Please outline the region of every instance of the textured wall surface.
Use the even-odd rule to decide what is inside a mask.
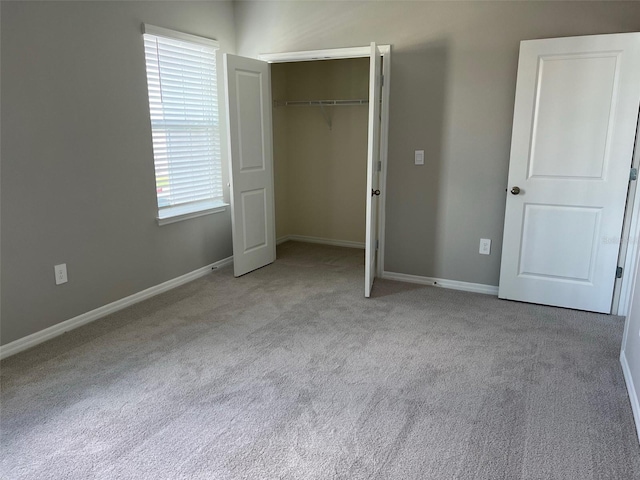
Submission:
[[[529,39],[635,31],[640,31],[640,2],[411,2],[390,1],[386,2],[237,2],[235,6],[238,52],[243,55],[368,45],[371,41],[392,45],[389,150],[386,219],[385,268],[389,271],[493,285],[498,283],[519,42]],[[491,256],[478,255],[479,238],[491,238],[493,242]],[[413,166],[413,152],[419,149],[425,149],[425,166]]]
[[[221,50],[235,51],[232,4],[216,2],[2,2],[1,28],[2,226],[2,344],[12,341],[231,255],[231,231],[229,211],[159,227],[155,220],[157,212],[150,125],[141,23],[148,23],[220,40]],[[66,262],[70,282],[60,286],[54,285],[53,265]]]
[[[389,160],[386,219],[386,269],[390,271],[495,285],[498,281],[509,148],[519,41],[527,39],[640,30],[640,2],[146,2],[2,2],[1,7],[1,153],[2,159],[1,196],[1,343],[9,342],[226,257],[232,254],[229,211],[158,228],[143,48],[139,25],[143,22],[218,39],[222,50],[252,56],[264,53],[367,45],[370,41],[392,45]],[[54,283],[53,264],[67,263],[70,282],[57,288]],[[493,239],[491,256],[477,255],[479,238]],[[413,150],[425,149],[426,166],[413,166]]]
[[[623,363],[628,370],[626,373],[631,377],[627,379],[627,384],[635,416],[638,437],[640,440],[640,343],[640,269],[637,269],[636,274],[632,300],[632,304],[626,319],[625,330],[625,334],[622,347],[623,352]]]

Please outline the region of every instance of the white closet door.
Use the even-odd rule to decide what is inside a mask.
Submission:
[[[232,227],[234,264],[234,276],[240,276],[275,261],[276,255],[274,201],[270,70],[267,62],[224,54],[230,163]]]
[[[640,96],[640,33],[631,33],[525,41],[521,43],[516,92],[502,257],[499,292],[501,298],[600,312],[610,313],[634,141]]]
[[[368,137],[367,187],[366,208],[366,232],[365,255],[365,297],[370,297],[375,276],[377,253],[377,229],[379,194],[379,173],[378,169],[379,159],[379,154],[381,84],[381,54],[375,43],[371,43],[370,67]]]

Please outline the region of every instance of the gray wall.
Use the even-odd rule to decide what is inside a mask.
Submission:
[[[159,227],[156,223],[155,183],[141,26],[143,22],[218,39],[223,50],[234,52],[233,6],[228,2],[1,2],[1,129],[2,307],[1,340],[4,344],[226,257],[232,254],[229,211]],[[68,264],[69,283],[59,286],[54,285],[53,265],[60,263]]]
[[[371,41],[392,45],[389,158],[387,192],[385,269],[389,271],[493,285],[498,284],[510,142],[519,42],[526,39],[634,31],[640,31],[640,2],[238,2],[235,9],[239,53],[248,56],[264,53],[367,45]],[[479,238],[493,239],[491,256],[480,256],[478,252]],[[417,149],[425,149],[426,166],[413,166],[413,151]]]
[[[391,271],[497,285],[518,46],[522,39],[640,30],[640,2],[299,2],[0,2],[1,7],[1,219],[1,343],[9,342],[231,255],[229,212],[158,227],[155,221],[156,205],[144,63],[140,26],[144,22],[215,38],[226,51],[243,54],[366,45],[371,41],[393,44],[387,219],[386,269]],[[69,283],[55,287],[53,264],[68,263]],[[494,239],[491,257],[477,255],[479,237]],[[426,166],[412,165],[413,149],[426,150]]]
[[[625,330],[625,335],[622,346],[623,364],[628,369],[626,373],[631,377],[627,384],[632,405],[636,402],[640,401],[640,303],[640,265],[636,263],[635,282],[632,294],[631,305],[626,319]],[[634,411],[636,426],[640,427],[640,411]],[[639,427],[637,432],[640,440],[640,429]],[[640,248],[640,245],[636,245],[636,249]]]

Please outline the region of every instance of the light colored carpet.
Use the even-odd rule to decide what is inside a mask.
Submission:
[[[618,360],[623,322],[617,317],[502,301],[494,297],[378,280],[372,300],[363,299],[363,251],[288,242],[280,247],[278,262],[236,280],[228,268],[2,361],[2,479],[242,479],[324,479],[640,479],[640,452]]]

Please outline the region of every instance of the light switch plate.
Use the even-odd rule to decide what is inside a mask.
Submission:
[[[415,153],[414,162],[415,160],[415,165],[424,165],[424,150],[416,150]]]

